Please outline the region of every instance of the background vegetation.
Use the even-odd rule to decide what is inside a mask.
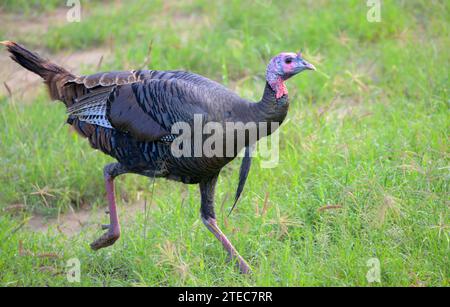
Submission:
[[[188,186],[156,179],[152,196],[152,182],[142,176],[126,175],[115,182],[122,215],[138,202],[139,208],[122,226],[122,238],[112,247],[93,253],[87,244],[101,234],[99,224],[106,221],[107,216],[99,215],[69,234],[60,230],[55,218],[63,219],[68,212],[89,208],[93,211],[106,204],[101,168],[112,159],[91,149],[87,141],[74,134],[65,124],[65,110],[63,104],[50,102],[42,86],[37,87],[30,102],[17,93],[0,97],[0,285],[70,285],[66,278],[66,260],[75,257],[81,261],[81,285],[222,286],[384,285],[425,286],[450,284],[449,237],[449,61],[448,1],[382,1],[380,23],[369,23],[366,18],[368,8],[364,0],[342,1],[141,1],[82,1],[81,23],[64,22],[65,1],[1,1],[0,19],[17,20],[0,28],[0,38],[18,41],[54,59],[62,54],[88,52],[95,47],[105,51],[100,70],[118,70],[147,67],[151,69],[187,69],[225,84],[244,97],[256,100],[262,95],[265,68],[270,58],[279,52],[303,50],[304,56],[320,70],[316,73],[304,73],[288,82],[291,99],[289,121],[280,128],[280,164],[274,169],[262,169],[256,159],[237,210],[226,219],[236,185],[240,161],[236,160],[222,171],[216,196],[220,225],[254,269],[254,275],[243,276],[229,263],[221,246],[203,226],[199,218],[199,195],[197,186]],[[379,258],[381,266],[381,283],[367,283],[368,258]],[[76,64],[80,73],[94,73],[100,65]],[[38,230],[29,223],[38,217],[50,227]],[[45,33],[31,25],[23,31],[27,21],[46,26]],[[63,15],[62,22],[52,22],[58,14]],[[4,78],[9,87],[14,93],[14,85]]]

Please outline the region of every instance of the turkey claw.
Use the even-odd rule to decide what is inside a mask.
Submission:
[[[92,243],[90,245],[91,249],[96,250],[110,246],[114,244],[116,240],[120,237],[120,233],[114,231],[110,229],[110,230],[105,233],[99,238]]]

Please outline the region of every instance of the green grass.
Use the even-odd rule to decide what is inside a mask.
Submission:
[[[155,195],[151,196],[151,181],[138,176],[127,175],[117,180],[117,194],[122,211],[141,194],[155,204],[145,216],[143,211],[122,227],[122,237],[113,247],[93,253],[87,245],[102,232],[93,226],[71,238],[51,228],[48,233],[31,232],[25,225],[33,212],[53,216],[88,203],[95,207],[105,205],[102,166],[113,159],[90,149],[88,143],[70,131],[64,123],[65,111],[62,104],[50,102],[42,89],[31,104],[4,97],[0,99],[0,162],[3,170],[0,174],[0,209],[15,204],[26,204],[27,210],[21,214],[0,213],[0,285],[70,285],[65,278],[66,261],[73,257],[81,259],[81,285],[189,285],[297,286],[326,285],[403,285],[450,286],[449,203],[449,104],[448,87],[449,5],[444,1],[382,1],[382,23],[368,23],[366,1],[350,1],[214,1],[194,1],[190,3],[135,1],[123,7],[95,2],[89,3],[89,12],[81,22],[54,27],[37,42],[35,36],[7,37],[56,52],[67,50],[76,51],[101,45],[112,46],[112,57],[104,60],[103,70],[143,67],[149,43],[153,41],[150,67],[156,69],[184,68],[223,82],[244,97],[256,100],[262,94],[265,68],[270,57],[281,51],[303,50],[304,56],[319,68],[319,73],[304,73],[287,82],[291,98],[289,121],[280,128],[280,162],[275,169],[263,169],[256,157],[238,209],[227,219],[220,207],[226,195],[232,196],[236,187],[240,160],[234,161],[221,172],[216,198],[220,226],[255,270],[252,276],[242,276],[226,260],[225,252],[199,220],[199,188],[162,180],[155,182]],[[368,283],[366,261],[375,256],[381,263],[381,283]],[[318,211],[324,205],[341,205],[340,209]],[[58,253],[58,259],[37,256],[48,252]],[[45,188],[50,195],[43,197],[32,193]],[[29,253],[19,254],[19,241]],[[266,212],[262,213],[266,192],[268,197]],[[223,211],[232,206],[230,196]],[[92,67],[84,69],[87,74],[95,71]]]
[[[37,14],[48,11],[53,10],[66,1],[56,0],[48,0],[44,1],[36,0],[3,0],[1,4],[0,3],[0,8],[6,11],[25,14],[30,15]]]

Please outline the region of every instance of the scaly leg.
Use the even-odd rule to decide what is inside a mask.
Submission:
[[[236,259],[239,268],[241,273],[246,274],[251,273],[251,269],[245,260],[241,257],[237,251],[225,235],[220,229],[217,224],[215,217],[214,208],[214,197],[215,187],[217,180],[217,175],[209,180],[204,181],[200,183],[201,201],[201,214],[203,222],[210,232],[212,232],[215,236],[222,244],[225,249],[228,253],[231,259]]]
[[[102,229],[108,229],[108,231],[95,241],[90,245],[93,250],[97,250],[101,248],[107,247],[115,243],[115,242],[120,236],[120,226],[117,211],[115,200],[114,189],[114,178],[121,174],[123,174],[127,172],[125,168],[119,163],[112,163],[104,166],[104,174],[106,190],[107,197],[109,209],[107,213],[109,213],[110,217],[110,225],[102,225]]]

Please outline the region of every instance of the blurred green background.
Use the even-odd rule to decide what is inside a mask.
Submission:
[[[5,51],[1,51],[0,132],[0,284],[8,286],[27,285],[73,285],[66,280],[66,261],[74,256],[81,261],[81,285],[189,285],[298,286],[325,285],[380,286],[393,285],[414,286],[449,285],[449,113],[449,1],[381,1],[380,22],[368,22],[367,15],[370,8],[364,0],[340,1],[311,0],[299,1],[81,1],[81,22],[68,22],[66,1],[4,1],[0,3],[0,39],[17,41],[79,74],[89,74],[97,71],[139,69],[186,69],[221,82],[243,97],[257,101],[263,93],[265,68],[270,58],[280,52],[302,50],[304,57],[318,68],[317,73],[305,73],[287,82],[291,103],[288,122],[280,128],[280,161],[276,169],[261,168],[257,157],[241,200],[230,218],[226,217],[236,185],[240,161],[236,160],[222,171],[216,198],[220,225],[254,269],[254,275],[242,277],[226,259],[225,252],[199,220],[199,195],[197,186],[186,186],[164,180],[156,180],[154,194],[149,179],[131,175],[119,177],[116,184],[121,213],[124,217],[122,237],[114,246],[94,253],[87,244],[100,234],[99,224],[108,218],[100,213],[105,204],[102,169],[111,159],[92,149],[66,126],[64,105],[50,101],[40,81],[10,61]],[[370,257],[380,260],[380,282],[370,282],[366,277]]]

